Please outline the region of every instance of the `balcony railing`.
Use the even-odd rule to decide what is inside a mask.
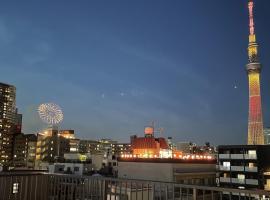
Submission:
[[[220,177],[220,182],[226,183],[230,183],[231,182],[231,178],[225,177]]]
[[[86,176],[59,175],[53,174],[17,174],[10,174],[0,174],[0,199],[29,200],[110,200],[176,200],[180,199],[187,200],[209,200],[232,199],[232,195],[236,195],[239,200],[242,196],[251,197],[270,197],[270,193],[266,191],[257,190],[243,190],[227,188],[188,185],[164,182],[158,182],[143,180],[138,180],[120,179],[100,177]]]
[[[246,154],[244,155],[245,159],[254,160],[258,159],[257,158],[257,155],[255,154]]]
[[[258,172],[258,168],[256,167],[250,167],[246,166],[245,169],[245,171],[250,172]]]
[[[232,183],[241,184],[245,184],[245,179],[231,178],[232,182]]]
[[[230,159],[230,154],[220,154],[218,155],[219,159]]]
[[[258,180],[252,179],[246,179],[246,184],[249,185],[258,185]]]
[[[231,154],[231,159],[243,159],[244,158],[243,154]]]
[[[244,166],[231,166],[231,171],[244,171]]]
[[[219,170],[224,171],[230,171],[230,166],[219,166]]]

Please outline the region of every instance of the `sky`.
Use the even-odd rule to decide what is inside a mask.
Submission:
[[[245,144],[247,136],[248,104],[248,83],[245,67],[247,62],[248,24],[247,0],[216,0],[146,0],[123,0],[108,1],[102,0],[74,0],[21,1],[1,1],[0,14],[0,82],[16,85],[17,91],[17,106],[23,115],[23,132],[28,134],[37,132],[47,127],[38,117],[37,108],[39,104],[49,102],[57,103],[63,109],[64,119],[60,125],[61,129],[74,129],[78,138],[89,139],[111,138],[123,142],[128,142],[131,134],[143,135],[143,129],[153,121],[157,130],[162,127],[164,132],[156,132],[156,136],[173,137],[174,142],[183,141],[192,141],[201,145],[207,141],[213,144]],[[270,127],[270,56],[270,13],[267,9],[270,5],[270,0],[255,0],[255,29],[260,50],[260,60],[263,66],[262,75],[262,93],[264,125]]]

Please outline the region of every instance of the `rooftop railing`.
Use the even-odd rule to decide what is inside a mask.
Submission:
[[[181,200],[204,200],[241,199],[256,199],[269,198],[270,194],[269,192],[260,190],[244,190],[216,187],[212,187],[180,184],[164,182],[159,182],[143,180],[134,180],[122,179],[108,178],[96,176],[81,176],[39,173],[24,174],[25,173],[11,173],[7,174],[0,174],[0,199],[7,200],[89,200]]]

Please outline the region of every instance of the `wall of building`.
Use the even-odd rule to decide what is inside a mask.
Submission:
[[[102,154],[92,154],[91,157],[94,170],[99,170],[102,168],[103,158],[104,160],[104,155]]]
[[[84,169],[84,164],[80,163],[55,163],[50,165],[49,166],[49,173],[65,173],[77,175],[83,175]]]
[[[191,178],[189,184],[195,184],[198,182],[212,183],[214,181],[215,177],[216,168],[214,163],[206,163],[202,164],[198,163],[171,163],[137,162],[124,162],[118,161],[118,178],[125,178],[134,179],[147,180],[160,181],[171,182],[178,181]],[[198,180],[197,182],[192,180],[194,179]]]
[[[135,179],[146,180],[162,181],[171,182],[173,181],[173,164],[169,163],[152,163],[132,162],[118,162],[118,177],[121,178]]]

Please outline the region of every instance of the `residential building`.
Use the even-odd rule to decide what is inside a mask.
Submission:
[[[24,135],[26,134],[20,133],[22,134],[18,134],[14,137],[13,154],[13,161],[12,163],[15,168],[29,168],[34,169],[35,155],[36,150],[37,136],[33,134]]]
[[[116,155],[114,156],[118,157],[124,154],[130,154],[132,153],[131,144],[129,143],[115,143],[113,144],[112,145],[112,155]]]
[[[90,154],[100,153],[102,150],[100,142],[93,140],[87,140],[81,139],[79,142],[79,153],[92,153]]]
[[[209,185],[215,185],[216,169],[216,159],[198,159],[200,160],[192,159],[177,159],[155,158],[151,159],[147,158],[118,158],[118,177],[121,178],[133,179],[146,180],[158,181],[173,182],[184,184]]]
[[[64,161],[59,163],[51,163],[49,166],[49,173],[59,173],[68,174],[81,175],[86,174],[91,172],[93,168],[91,158],[89,154],[84,155],[79,153],[66,153],[68,154],[64,154]]]
[[[184,153],[191,153],[192,149],[192,143],[190,142],[177,142],[176,145],[176,149]]]
[[[226,187],[244,189],[255,189],[270,190],[270,145],[233,145],[229,146],[218,146],[218,171],[217,182],[218,186],[222,187]]]
[[[3,83],[0,83],[0,164],[8,165],[11,160],[12,160],[12,156],[13,150],[12,151],[13,140],[15,133],[15,128],[16,106],[16,89],[14,86]]]
[[[65,153],[76,152],[79,148],[79,142],[80,141],[75,138],[74,130],[57,130],[59,129],[53,127],[45,130],[39,133],[38,132],[37,139],[36,160],[36,167],[39,168],[38,165],[42,162],[52,163],[58,161],[63,161],[64,159],[64,155]]]
[[[268,128],[264,128],[264,134],[265,140],[265,144],[268,145],[270,144],[270,127],[266,127]]]

